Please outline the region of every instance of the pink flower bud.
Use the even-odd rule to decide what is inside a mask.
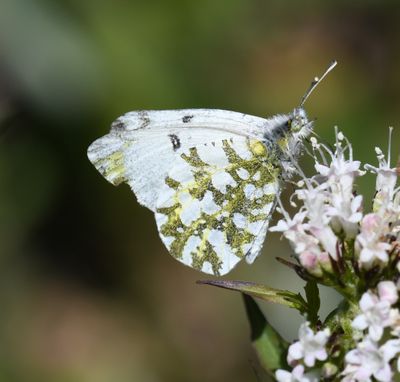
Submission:
[[[379,296],[381,301],[387,301],[392,305],[397,302],[398,298],[398,294],[396,286],[392,281],[383,281],[379,283],[377,287]]]

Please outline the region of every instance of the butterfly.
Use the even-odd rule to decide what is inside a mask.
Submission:
[[[283,183],[295,171],[294,162],[302,152],[303,140],[312,132],[312,121],[308,120],[303,104],[314,89],[335,65],[334,60],[320,78],[315,78],[299,104],[291,113],[266,119],[233,111],[210,109],[158,110],[128,112],[113,122],[109,133],[93,142],[88,149],[88,157],[98,171],[112,184],[128,183],[135,194],[139,203],[153,211],[160,237],[172,256],[186,265],[205,273],[221,276],[231,271],[243,257],[250,265],[260,253],[267,231],[268,225]]]

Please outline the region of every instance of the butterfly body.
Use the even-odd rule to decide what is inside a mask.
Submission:
[[[302,138],[309,134],[311,126],[303,109],[297,109],[291,114],[275,116],[267,119],[230,111],[210,109],[187,109],[179,110],[130,112],[118,118],[112,125],[110,133],[95,141],[88,149],[89,159],[106,179],[115,185],[125,182],[130,185],[139,202],[154,212],[161,239],[174,257],[187,265],[206,273],[221,275],[228,273],[243,257],[251,264],[260,252],[277,195],[280,191],[283,178],[291,176],[292,162],[300,154]]]

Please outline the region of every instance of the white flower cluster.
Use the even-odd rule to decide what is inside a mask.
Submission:
[[[333,150],[313,138],[312,143],[316,174],[307,178],[299,167],[298,172],[302,178],[291,198],[292,207],[300,201],[300,209],[291,217],[278,200],[279,210],[283,217],[271,231],[281,232],[291,245],[297,260],[307,276],[322,284],[333,285],[346,299],[349,307],[344,319],[326,323],[327,328],[314,332],[307,322],[300,327],[299,340],[289,347],[287,361],[293,370],[277,370],[275,375],[278,382],[314,382],[324,380],[351,382],[365,382],[372,381],[389,382],[400,377],[400,300],[398,294],[400,287],[400,187],[396,187],[397,178],[400,173],[399,166],[392,168],[390,164],[391,128],[387,158],[379,148],[375,148],[379,166],[365,165],[362,172],[360,162],[353,159],[352,146],[345,136],[336,130],[336,143]],[[370,213],[363,213],[363,196],[355,194],[354,185],[356,177],[364,175],[367,171],[376,174],[376,192]]]
[[[353,320],[351,325],[354,330],[353,338],[356,343],[356,347],[348,350],[344,356],[345,366],[343,371],[338,374],[338,367],[332,368],[333,360],[329,360],[326,347],[331,334],[328,328],[314,333],[307,322],[301,325],[299,332],[299,340],[291,345],[288,350],[287,363],[295,368],[290,371],[279,369],[275,375],[278,382],[317,382],[324,379],[324,375],[330,377],[337,373],[336,379],[345,382],[369,382],[373,379],[380,382],[389,382],[393,380],[392,364],[395,363],[396,370],[400,373],[400,315],[399,310],[395,305],[399,302],[397,286],[391,281],[381,281],[377,287],[377,293],[370,290],[363,294],[359,304],[360,312]],[[319,361],[329,361],[325,364],[315,365]],[[333,370],[333,374],[326,375],[328,370]]]
[[[291,372],[284,370],[276,370],[276,379],[280,382],[316,382],[320,380],[320,370],[312,370],[306,373],[305,372],[305,367],[313,367],[317,361],[323,361],[327,359],[328,355],[326,351],[325,346],[328,341],[330,334],[330,330],[328,329],[314,333],[310,327],[308,321],[300,326],[299,333],[299,341],[295,342],[289,347],[287,359],[288,364],[295,367]],[[299,363],[302,359],[304,365]]]
[[[363,195],[356,195],[354,191],[354,181],[356,177],[364,175],[365,171],[360,170],[360,162],[353,160],[352,145],[342,133],[336,131],[336,142],[334,150],[312,138],[312,143],[317,174],[310,178],[306,177],[299,167],[298,172],[303,178],[298,184],[299,188],[293,194],[291,200],[295,197],[303,204],[299,211],[291,218],[280,202],[279,210],[284,217],[270,231],[282,232],[291,244],[300,263],[310,274],[318,277],[332,270],[332,261],[337,262],[341,256],[341,242],[353,240],[354,253],[360,269],[369,270],[376,266],[385,266],[390,261],[389,256],[400,233],[400,187],[396,188],[398,168],[390,168],[390,145],[387,162],[380,149],[376,148],[379,166],[366,165],[365,169],[377,174],[376,192],[373,205],[373,212],[364,216],[362,210]]]
[[[352,327],[362,333],[355,349],[349,350],[345,356],[346,366],[342,374],[344,377],[342,382],[365,381],[371,381],[372,375],[377,381],[384,382],[392,382],[393,374],[391,363],[397,356],[397,369],[400,373],[400,360],[398,356],[400,352],[400,318],[399,309],[394,307],[398,301],[398,292],[395,284],[391,281],[381,281],[377,287],[377,294],[370,290],[363,294],[359,304],[361,312],[355,318],[352,322]],[[354,337],[358,337],[356,332]]]

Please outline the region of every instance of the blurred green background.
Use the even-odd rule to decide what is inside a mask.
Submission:
[[[249,332],[240,295],[194,283],[205,277],[172,259],[161,244],[151,212],[139,206],[127,186],[113,188],[95,170],[86,158],[87,145],[106,132],[114,119],[129,110],[201,107],[229,109],[262,116],[290,112],[297,104],[313,77],[320,74],[334,57],[340,63],[306,103],[310,118],[317,117],[316,132],[332,143],[334,125],[338,125],[353,142],[356,158],[375,164],[374,145],[386,149],[388,125],[400,125],[400,6],[398,1],[354,1],[210,0],[194,1],[172,0],[102,0],[0,0],[0,381],[58,382],[259,381],[262,377],[249,343]],[[262,282],[275,287],[302,290],[303,284],[293,273],[275,261],[274,256],[290,257],[290,248],[275,234],[270,233],[262,255],[252,267],[241,263],[227,278]],[[289,339],[295,338],[300,316],[284,308],[261,304],[273,324]],[[368,209],[373,190],[374,179],[370,175],[359,182]],[[337,297],[323,290],[324,313],[333,307]],[[399,155],[400,131],[395,129],[393,154]],[[305,156],[301,164],[310,170],[312,160]]]

